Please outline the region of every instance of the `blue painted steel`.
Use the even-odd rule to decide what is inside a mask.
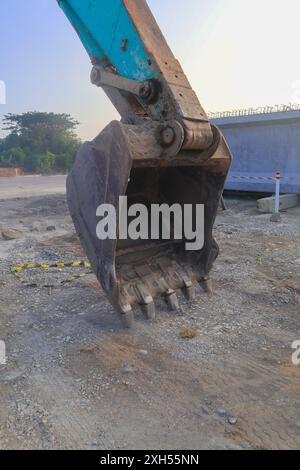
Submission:
[[[282,193],[300,193],[300,111],[281,112],[276,113],[215,119],[212,121],[223,131],[233,155],[233,164],[226,185],[226,189],[244,191],[275,192],[275,174],[278,169],[282,176],[281,189]]]
[[[129,15],[127,10],[121,0],[60,0],[60,5],[75,28],[82,42],[91,58],[96,58],[100,60],[107,57],[123,77],[142,81],[157,77],[157,73],[151,67],[148,62],[149,57]],[[127,39],[127,45],[126,49],[122,48],[122,40]]]

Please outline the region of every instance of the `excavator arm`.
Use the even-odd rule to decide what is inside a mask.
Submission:
[[[60,6],[73,25],[91,59],[92,65],[91,80],[93,84],[103,89],[121,116],[121,122],[113,122],[92,142],[85,143],[80,150],[73,169],[68,177],[67,191],[69,207],[78,234],[100,282],[114,307],[122,313],[126,324],[132,324],[133,316],[132,309],[137,303],[142,306],[148,318],[153,319],[155,315],[155,299],[162,296],[174,310],[178,308],[176,289],[183,289],[189,299],[193,298],[198,282],[206,292],[210,289],[208,280],[211,267],[218,254],[218,247],[212,236],[212,228],[231,159],[230,152],[222,135],[210,122],[188,80],[165,40],[145,0],[57,0]],[[205,204],[205,242],[202,250],[192,253],[184,249],[185,241],[172,240],[167,244],[161,240],[135,243],[121,239],[113,240],[99,240],[96,235],[97,218],[96,213],[100,203],[112,204],[119,211],[119,197],[127,195],[130,205],[138,202],[146,204]]]
[[[94,67],[91,74],[92,81],[95,85],[102,86],[123,118],[148,117],[155,121],[161,121],[165,123],[175,120],[182,125],[176,127],[177,148],[194,149],[207,149],[212,143],[213,135],[206,115],[195,93],[192,89],[181,67],[166,42],[145,0],[61,0],[59,3],[72,23],[91,58]]]

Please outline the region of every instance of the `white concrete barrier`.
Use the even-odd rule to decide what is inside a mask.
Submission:
[[[286,194],[288,195],[281,195],[279,199],[279,209],[280,211],[299,206],[300,204],[300,195],[290,194]],[[257,201],[257,206],[259,211],[263,213],[273,213],[275,212],[275,208],[276,198],[275,196],[272,197],[264,198]]]

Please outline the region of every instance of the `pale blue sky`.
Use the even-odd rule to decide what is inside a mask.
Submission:
[[[300,4],[299,0],[214,0],[149,0],[149,4],[175,54],[181,63],[206,110],[213,111],[252,106],[287,103],[293,100],[293,84],[300,80],[300,62],[298,57]],[[89,83],[89,75],[91,66],[87,55],[70,24],[58,6],[56,0],[0,0],[1,27],[0,32],[0,79],[7,83],[7,105],[0,105],[0,117],[9,112],[19,113],[32,110],[66,112],[71,114],[80,121],[79,134],[83,139],[92,138],[112,119],[118,116],[104,94]]]

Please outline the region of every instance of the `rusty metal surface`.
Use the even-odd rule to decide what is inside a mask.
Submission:
[[[169,160],[162,157],[163,149],[158,145],[151,124],[150,128],[126,125],[113,121],[93,142],[84,144],[80,151],[73,169],[68,179],[67,190],[69,207],[78,234],[99,281],[114,306],[130,324],[132,320],[132,308],[138,304],[144,309],[148,318],[154,318],[155,314],[154,300],[159,296],[169,303],[171,309],[177,308],[176,289],[183,289],[187,297],[192,297],[192,292],[199,282],[205,290],[209,291],[208,279],[211,268],[218,254],[218,247],[212,236],[212,229],[230,162],[230,154],[222,137],[215,131],[218,136],[215,146],[204,160],[199,152],[188,151],[182,161],[179,156]],[[145,242],[138,242],[115,240],[100,241],[96,235],[97,220],[96,211],[99,204],[110,203],[119,211],[119,196],[128,195],[129,206],[138,202],[148,205],[155,203],[182,204],[205,204],[205,245],[201,251],[185,252],[185,240],[165,242],[161,240]],[[152,159],[151,152],[156,153],[156,164]],[[139,159],[144,161],[142,166],[135,165]]]
[[[178,120],[183,126],[185,130],[185,148],[190,149],[207,149],[212,143],[212,134],[206,113],[200,103],[196,94],[193,90],[177,59],[175,58],[145,0],[122,0],[142,41],[152,61],[156,66],[158,70],[162,87],[160,97],[164,104],[163,108],[157,118],[161,120],[172,119]]]

